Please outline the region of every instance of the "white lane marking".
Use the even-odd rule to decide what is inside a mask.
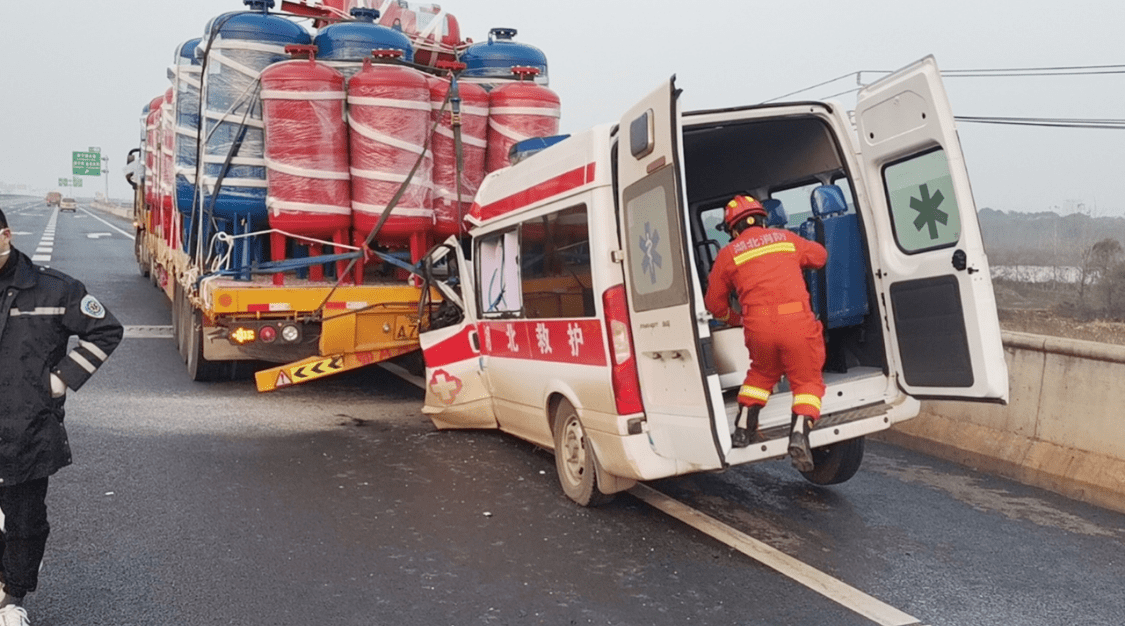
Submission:
[[[923,626],[919,620],[802,562],[688,506],[646,485],[638,484],[627,492],[645,503],[727,545],[852,611],[857,613],[881,626]],[[383,362],[376,365],[425,390],[425,380],[410,373],[402,367],[392,363]]]
[[[55,235],[56,224],[59,212],[58,207],[55,207],[51,213],[35,254],[31,258],[33,262],[40,263],[50,263],[53,252],[53,242]]]
[[[157,339],[173,338],[172,326],[156,325],[126,325],[124,328],[124,338]]]
[[[82,211],[91,217],[100,221],[109,227],[127,237],[135,240],[135,234],[121,229],[85,208],[81,208]]]
[[[737,550],[814,591],[882,626],[916,626],[922,624],[919,620],[856,589],[792,557],[714,519],[646,485],[638,484],[628,492],[653,507]]]
[[[396,364],[387,362],[381,362],[378,365],[389,372],[413,384],[421,389],[425,389],[425,382],[423,378],[416,376],[400,366]]]
[[[112,233],[97,232],[99,233],[87,233],[87,239],[98,239],[104,237],[112,237]]]

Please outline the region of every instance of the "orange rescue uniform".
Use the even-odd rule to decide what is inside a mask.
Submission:
[[[747,406],[764,405],[783,374],[787,376],[793,396],[792,412],[815,419],[819,417],[825,387],[822,374],[825,352],[822,324],[816,320],[809,307],[809,297],[801,269],[823,267],[827,259],[826,248],[786,230],[749,227],[721,250],[711,270],[705,304],[717,320],[733,325],[742,324],[751,364],[738,397],[739,403]],[[729,296],[735,290],[742,310],[741,316],[730,308]]]

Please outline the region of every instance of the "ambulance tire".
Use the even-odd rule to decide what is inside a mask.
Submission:
[[[812,483],[825,486],[843,483],[855,475],[861,465],[864,454],[865,443],[864,436],[811,450],[813,454],[814,469],[809,472],[801,472],[805,479]]]
[[[568,400],[562,399],[554,409],[554,437],[556,468],[561,487],[566,495],[581,506],[592,507],[607,503],[614,497],[603,493],[598,489],[594,452],[587,439],[575,408]]]

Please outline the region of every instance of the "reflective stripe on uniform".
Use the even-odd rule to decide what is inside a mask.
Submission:
[[[796,246],[791,242],[779,242],[748,250],[737,255],[733,259],[736,266],[744,263],[764,255],[774,253],[796,253]]]
[[[747,385],[743,385],[739,392],[739,396],[759,400],[765,403],[770,398],[771,391]]]
[[[68,356],[83,369],[92,374],[98,369],[84,357],[76,352],[72,351]]]
[[[43,315],[41,316],[54,315],[63,315],[66,311],[65,307],[37,307],[29,311],[25,311],[14,308],[10,309],[10,316]]]
[[[91,353],[95,357],[104,362],[109,356],[96,345],[90,342],[82,340],[79,340],[79,345]]]
[[[803,404],[815,407],[819,412],[821,408],[821,398],[812,394],[798,394],[793,397],[793,407]]]

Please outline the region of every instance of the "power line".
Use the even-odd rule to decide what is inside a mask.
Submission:
[[[1007,125],[1033,126],[1063,128],[1079,128],[1125,130],[1125,119],[1047,118],[998,117],[976,116],[955,116],[955,120],[959,122]]]
[[[941,75],[946,78],[1011,78],[1065,76],[1084,76],[1125,74],[1125,64],[1053,66],[1017,68],[986,68],[942,70]],[[832,79],[791,92],[762,102],[763,104],[779,100],[834,83],[840,80],[854,76],[858,86],[826,97],[825,99],[833,98],[857,91],[866,86],[862,81],[862,74],[879,74],[884,75],[894,73],[890,70],[860,70],[847,73]]]

